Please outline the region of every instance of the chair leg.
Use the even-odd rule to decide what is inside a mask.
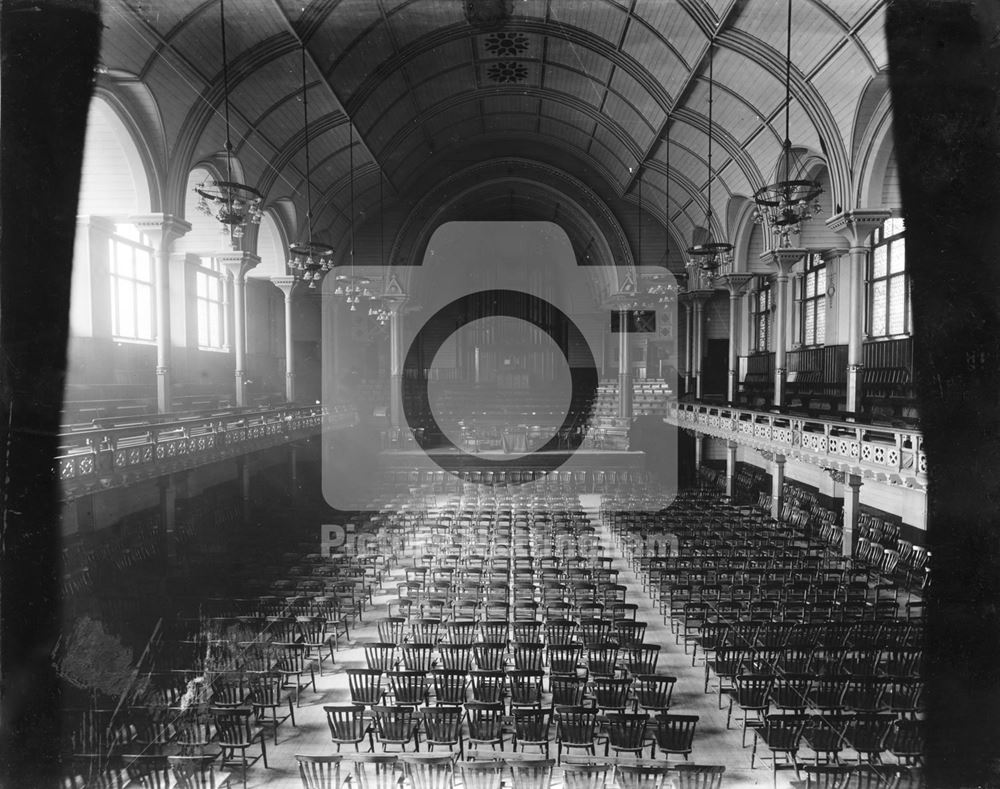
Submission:
[[[260,738],[261,746],[262,754],[261,754],[265,769],[269,769],[267,760],[266,745],[266,740],[262,732]]]
[[[733,705],[733,699],[730,697],[727,715],[727,719],[726,728],[728,729],[730,728],[731,720]],[[721,708],[721,690],[720,692],[720,710]]]

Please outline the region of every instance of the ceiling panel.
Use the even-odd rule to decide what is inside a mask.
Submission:
[[[564,39],[555,35],[550,35],[547,40],[546,60],[551,63],[563,64],[570,68],[584,73],[599,82],[606,82],[613,66],[607,59],[588,48]]]
[[[676,95],[687,76],[689,69],[668,46],[647,27],[641,24],[636,23],[629,26],[623,50],[650,72],[672,98]]]
[[[859,74],[864,73],[866,61],[854,46],[848,46],[841,50],[811,81],[818,91],[823,95],[839,127],[844,147],[849,148],[857,106],[867,82],[858,79]]]
[[[604,95],[604,85],[581,74],[551,65],[547,65],[545,69],[544,85],[546,89],[561,92],[581,100],[599,108]]]
[[[874,62],[879,70],[887,69],[888,65],[888,60],[884,27],[885,23],[883,15],[875,15],[858,31],[857,37],[864,45],[870,57]]]
[[[461,3],[447,2],[447,0],[416,0],[408,5],[401,5],[388,15],[389,23],[400,47],[404,47],[423,36],[435,32],[442,27],[466,22]]]
[[[574,2],[555,2],[551,4],[550,18],[554,23],[578,27],[607,39],[613,46],[617,46],[628,17],[627,12],[620,6],[604,0],[578,0]]]
[[[540,131],[558,139],[563,139],[569,146],[585,150],[589,143],[591,138],[589,131],[585,132],[578,127],[547,117],[542,117],[539,127]]]

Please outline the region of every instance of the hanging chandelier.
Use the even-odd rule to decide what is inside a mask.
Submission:
[[[371,280],[367,277],[350,273],[336,275],[335,280],[337,284],[333,291],[334,295],[344,297],[345,302],[350,306],[350,311],[354,312],[362,299],[369,300],[373,298],[373,294],[370,288]]]
[[[802,224],[821,212],[821,207],[817,199],[823,191],[818,181],[792,178],[793,171],[799,169],[793,159],[790,137],[791,16],[792,12],[792,0],[788,0],[787,15],[785,79],[785,138],[783,144],[783,179],[764,186],[755,192],[754,198],[757,208],[754,219],[759,224],[766,224],[778,240],[780,248],[791,247],[790,235],[800,233]]]
[[[707,238],[702,243],[691,246],[686,251],[689,257],[688,265],[697,268],[710,279],[716,275],[721,267],[731,265],[733,246],[726,242],[712,240],[712,219],[713,215],[712,192],[712,183],[714,176],[712,165],[714,128],[713,108],[714,90],[714,74],[711,42],[709,48],[709,86],[708,109],[709,133],[707,162],[708,168],[707,205],[706,220]]]
[[[259,224],[262,215],[261,204],[264,196],[254,187],[233,180],[232,167],[232,145],[230,131],[229,91],[224,0],[220,0],[221,36],[221,49],[223,70],[224,112],[226,134],[225,147],[227,170],[227,180],[217,181],[210,177],[196,186],[195,191],[199,198],[197,210],[216,219],[222,226],[223,232],[229,235],[233,249],[237,249],[247,226]]]
[[[312,239],[311,170],[306,72],[306,52],[304,42],[301,49],[302,98],[305,140],[306,188],[306,225],[307,235],[306,240],[294,242],[289,246],[290,256],[288,265],[295,280],[307,282],[309,288],[315,289],[325,276],[333,267],[332,257],[334,249],[331,245]]]

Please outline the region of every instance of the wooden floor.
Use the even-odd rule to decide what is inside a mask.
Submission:
[[[597,515],[599,496],[585,494],[581,499],[610,554],[616,557],[614,566],[620,570],[620,582],[628,586],[628,600],[639,605],[637,619],[648,622],[645,641],[663,645],[657,672],[675,675],[678,679],[674,692],[671,712],[699,714],[692,761],[697,763],[726,765],[723,787],[774,787],[768,751],[761,745],[765,761],[758,758],[755,769],[750,768],[750,747],[740,747],[739,710],[734,711],[734,727],[726,730],[726,711],[718,709],[714,680],[708,694],[703,693],[704,669],[701,658],[693,668],[690,655],[684,654],[636,578],[622,558],[607,530],[602,528]],[[363,622],[350,633],[352,643],[337,653],[337,665],[317,679],[317,694],[310,689],[303,691],[302,705],[296,712],[297,727],[293,728],[286,722],[279,729],[278,746],[268,745],[269,770],[259,762],[248,770],[247,786],[298,789],[302,786],[297,769],[296,754],[328,754],[336,751],[330,743],[322,705],[349,701],[344,668],[366,668],[362,643],[378,640],[374,620],[387,614],[386,603],[395,596],[395,582],[403,580],[403,570],[397,566],[383,587],[394,591],[375,596],[375,606],[365,611]],[[776,786],[781,789],[793,786],[794,771],[778,771]],[[236,769],[232,774],[234,788],[240,786],[240,770]],[[557,768],[554,775],[554,786],[561,786],[561,771]],[[415,549],[423,554],[422,546]]]

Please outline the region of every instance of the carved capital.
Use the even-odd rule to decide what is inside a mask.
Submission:
[[[216,256],[217,259],[231,275],[236,282],[240,282],[245,281],[246,274],[260,263],[260,257],[248,252],[235,251],[231,252],[225,252]]]
[[[294,277],[285,275],[287,276],[272,276],[270,279],[271,283],[283,293],[286,300],[291,299],[295,286],[298,281]]]
[[[825,223],[830,229],[842,235],[848,240],[851,247],[862,247],[866,245],[872,232],[883,224],[891,215],[891,211],[880,209],[856,209],[851,211],[846,211],[829,218]]]
[[[160,251],[167,249],[174,240],[182,237],[192,229],[192,225],[188,222],[173,215],[160,213],[160,214],[139,215],[130,217],[129,221],[138,229],[153,240],[155,248]]]
[[[726,288],[730,294],[730,298],[735,300],[745,293],[748,286],[754,277],[751,273],[740,272],[736,273],[730,273],[717,278],[716,282]]]
[[[765,263],[774,266],[777,270],[778,277],[786,277],[793,267],[806,256],[807,250],[803,248],[776,248],[765,252],[760,255],[760,260]]]

